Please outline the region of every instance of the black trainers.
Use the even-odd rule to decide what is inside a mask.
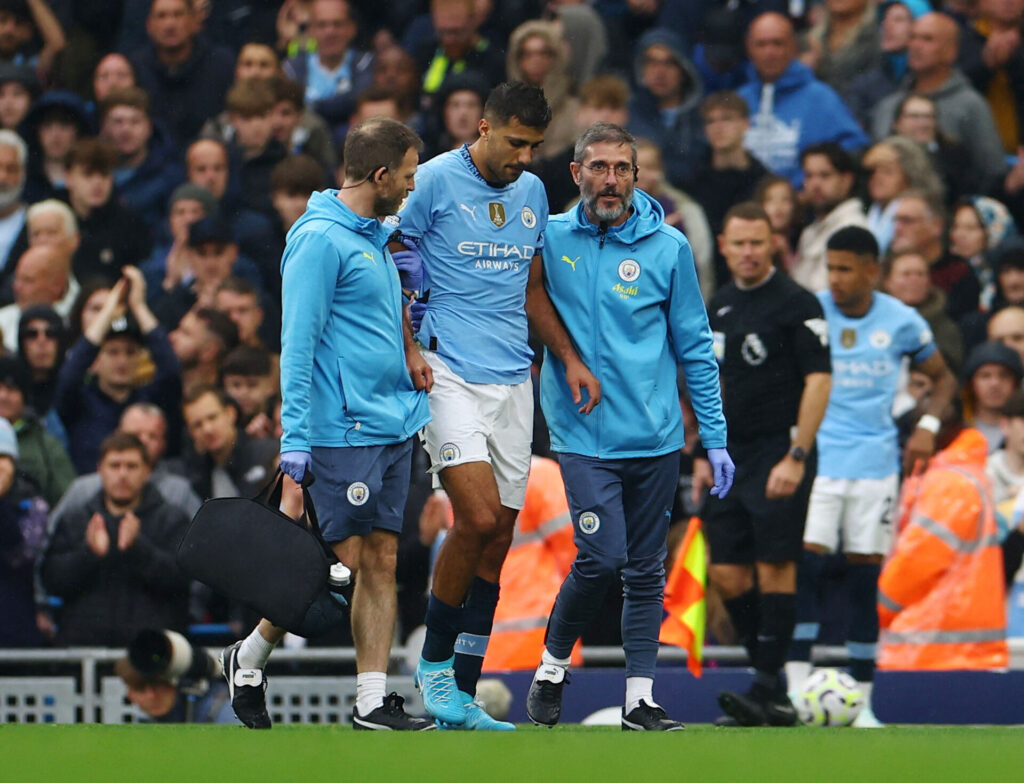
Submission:
[[[715,727],[731,728],[740,726],[739,722],[736,719],[729,715],[721,715],[712,722]]]
[[[358,712],[358,708],[354,706],[352,716],[353,728],[357,730],[408,731],[424,731],[433,730],[437,728],[433,720],[408,715],[404,710],[404,698],[392,691],[385,699],[382,706],[378,707],[365,716],[361,716]]]
[[[796,725],[798,721],[796,710],[785,694],[766,696],[753,691],[744,694],[727,691],[721,692],[718,697],[718,703],[727,716],[734,718],[739,726],[768,726],[787,727]]]
[[[247,727],[253,729],[271,729],[272,723],[266,708],[266,693],[267,683],[262,669],[247,669],[238,667],[237,657],[242,642],[238,641],[221,652],[220,660],[228,685],[232,708],[237,718]]]
[[[542,665],[538,669],[532,682],[528,693],[526,709],[529,719],[536,725],[552,727],[557,724],[560,718],[563,687],[569,680],[569,675],[565,667],[553,665]]]
[[[651,705],[641,699],[638,706],[627,714],[624,706],[621,722],[622,731],[679,731],[685,729],[684,723],[669,718],[664,709],[656,705]]]

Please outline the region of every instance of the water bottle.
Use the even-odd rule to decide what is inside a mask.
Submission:
[[[349,568],[342,563],[339,562],[334,564],[330,567],[328,579],[328,588],[333,598],[342,605],[347,607],[349,602],[345,594],[351,582],[351,572]]]

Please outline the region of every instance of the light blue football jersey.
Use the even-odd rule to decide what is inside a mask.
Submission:
[[[516,182],[497,188],[485,182],[471,159],[467,145],[459,149],[439,155],[417,169],[416,186],[397,216],[397,226],[403,234],[416,239],[423,259],[423,292],[430,291],[426,310],[417,338],[424,346],[437,352],[454,372],[467,382],[510,384],[522,383],[529,375],[533,353],[528,344],[528,328],[525,307],[526,287],[531,260],[542,248],[541,235],[549,219],[545,188],[535,175],[524,172]]]
[[[828,291],[817,293],[828,324],[832,361],[832,388],[825,416],[817,434],[817,445],[819,452],[818,475],[843,479],[882,478],[899,471],[897,431],[891,412],[898,385],[902,360],[905,355],[915,362],[925,361],[937,350],[931,331],[924,319],[913,309],[887,294],[875,292],[870,310],[861,318],[849,318],[840,312]]]

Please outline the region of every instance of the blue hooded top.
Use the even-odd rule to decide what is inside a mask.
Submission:
[[[383,445],[405,441],[430,419],[425,393],[414,389],[405,360],[400,281],[386,244],[392,231],[378,220],[359,216],[337,198],[338,190],[331,189],[312,194],[305,212],[288,232],[282,263],[281,412],[283,432],[281,451],[311,451],[312,446],[337,447]]]
[[[663,208],[642,190],[634,190],[633,213],[622,225],[603,230],[588,219],[583,204],[550,219],[545,234],[543,256],[545,286],[583,362],[601,382],[602,402],[588,415],[580,414],[565,380],[565,364],[547,351],[541,374],[541,403],[550,430],[553,450],[611,459],[660,456],[683,447],[683,426],[677,391],[677,364],[682,366],[705,448],[726,447],[726,424],[722,409],[718,371],[707,315],[699,289],[691,247],[683,234],[664,223]]]
[[[815,78],[810,68],[795,59],[774,84],[771,107],[764,104],[764,85],[751,64],[748,73],[751,80],[737,91],[749,104],[751,124],[746,136],[745,147],[771,171],[787,178],[798,188],[802,183],[803,175],[799,153],[807,147],[820,142],[833,141],[848,150],[868,145],[869,140],[837,93],[830,87]]]

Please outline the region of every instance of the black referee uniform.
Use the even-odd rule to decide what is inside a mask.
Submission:
[[[826,322],[817,297],[777,271],[757,287],[742,290],[733,281],[720,289],[709,304],[709,318],[722,377],[724,410],[728,426],[729,450],[737,466],[733,488],[725,499],[709,496],[703,517],[712,562],[727,564],[779,563],[798,560],[801,553],[806,512],[816,471],[816,450],[808,452],[803,480],[796,492],[788,498],[767,500],[765,491],[770,471],[789,451],[807,374],[831,371]]]
[[[800,557],[806,513],[816,469],[816,453],[812,446],[805,455],[791,449],[808,376],[831,372],[827,325],[818,299],[783,274],[774,270],[760,284],[744,289],[732,282],[720,289],[709,306],[709,317],[721,370],[724,409],[728,426],[729,450],[737,465],[733,488],[724,500],[709,495],[704,517],[712,564],[753,569],[758,562],[788,570]],[[796,593],[755,581],[752,587],[739,595],[722,596],[741,642],[747,649],[755,670],[753,684],[747,695],[723,690],[717,698],[726,714],[722,725],[794,725],[798,718],[786,694],[781,671],[792,638],[796,616]],[[766,495],[769,474],[788,455],[805,461],[802,481],[790,496],[769,500]]]

